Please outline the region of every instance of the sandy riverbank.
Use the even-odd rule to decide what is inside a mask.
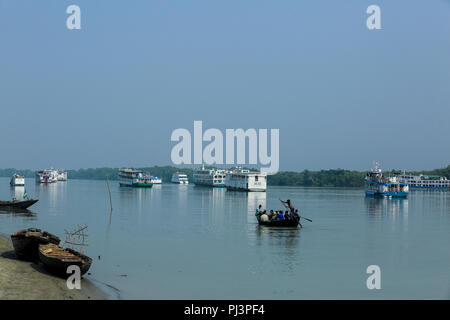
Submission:
[[[14,252],[10,238],[0,234],[0,299],[4,299],[13,300],[17,299],[34,300],[90,300],[107,299],[108,295],[98,288],[88,279],[83,279],[81,283],[82,290],[68,290],[66,284],[66,280],[61,278],[55,277],[49,274],[40,266],[35,263],[18,260]]]

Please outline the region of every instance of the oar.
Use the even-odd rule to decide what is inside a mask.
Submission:
[[[301,216],[299,217],[302,218],[310,222],[312,222],[312,220]]]

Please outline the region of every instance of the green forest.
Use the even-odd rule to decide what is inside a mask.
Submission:
[[[365,172],[340,169],[331,169],[329,170],[312,171],[306,170],[301,172],[283,171],[268,177],[268,184],[275,186],[297,186],[320,187],[362,187]],[[98,180],[104,180],[108,177],[111,180],[118,180],[118,168],[88,168],[90,169],[68,170],[68,179],[75,179]],[[182,168],[178,168],[171,166],[155,166],[151,167],[139,168],[163,179],[164,182],[169,182],[173,173],[179,171],[187,174],[189,179],[192,179],[192,169]],[[30,170],[10,169],[0,169],[0,177],[10,177],[15,173],[21,174],[28,178],[34,178],[34,171]],[[450,179],[450,165],[445,168],[426,171],[407,172],[411,174],[423,174],[444,176]],[[391,170],[391,174],[398,174],[400,170]]]

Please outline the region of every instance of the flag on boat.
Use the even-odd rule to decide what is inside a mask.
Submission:
[[[23,197],[24,199],[28,199],[28,196],[26,191],[25,189]]]

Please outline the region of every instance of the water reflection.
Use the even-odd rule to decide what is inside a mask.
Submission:
[[[11,189],[11,198],[12,198],[16,199],[20,201],[24,200],[25,188],[24,186],[12,186]]]
[[[408,214],[409,204],[408,199],[382,199],[366,197],[364,201],[365,201],[366,211],[369,220],[373,222],[379,220],[388,219],[395,224],[399,224],[403,225],[404,229],[408,229]]]
[[[44,184],[36,183],[34,191],[38,199],[46,198],[51,207],[56,207],[59,202],[66,200],[67,196],[67,182],[55,182],[57,183]]]

